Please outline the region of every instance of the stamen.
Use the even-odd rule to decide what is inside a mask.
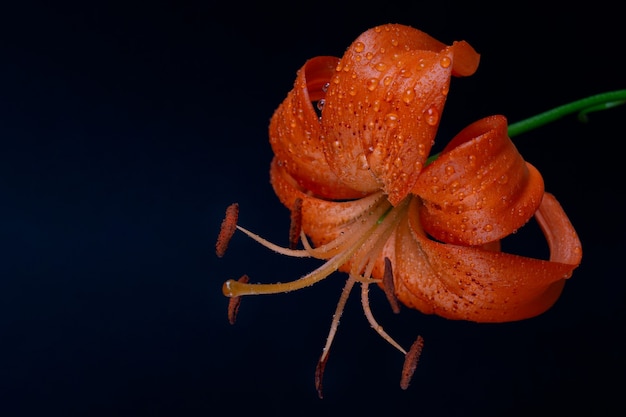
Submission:
[[[303,200],[297,197],[294,203],[294,207],[291,211],[289,235],[289,249],[296,249],[300,236],[302,227],[302,206]]]
[[[248,230],[241,226],[237,225],[236,228],[241,231],[260,244],[280,254],[289,256],[294,257],[310,257],[311,255],[305,250],[296,250],[283,247],[275,244]]]
[[[388,210],[388,204],[381,204],[369,216],[364,223],[358,225],[358,227],[352,230],[346,244],[338,254],[329,259],[322,265],[308,274],[294,281],[284,283],[264,284],[246,284],[231,280],[226,281],[223,286],[223,294],[230,297],[234,296],[268,294],[288,292],[308,287],[324,279],[348,261],[364,244],[378,228],[378,217]],[[252,238],[267,247],[281,253],[293,256],[310,256],[307,250],[292,250],[280,247],[237,225],[237,228],[247,234]]]
[[[389,302],[393,312],[396,314],[400,314],[400,306],[397,298],[395,294],[395,288],[393,278],[392,264],[390,259],[385,256],[384,263],[383,288],[386,296]]]
[[[238,216],[239,210],[238,203],[233,203],[227,207],[225,217],[222,222],[220,230],[216,244],[216,253],[219,258],[223,257],[227,249],[229,243],[232,237],[235,232],[237,226]]]
[[[316,390],[320,399],[323,399],[323,385],[322,383],[323,375],[328,357],[328,356],[320,358],[317,364],[315,372],[315,384]]]
[[[369,298],[368,294],[369,290],[369,285],[362,283],[362,289],[361,296],[362,306],[367,319],[373,329],[385,340],[401,352],[406,355],[407,353],[392,337],[385,332],[381,325],[379,325],[373,316],[372,312],[369,305]]]
[[[284,283],[264,284],[248,284],[235,281],[231,279],[225,282],[223,286],[223,294],[229,297],[247,295],[272,294],[288,292],[304,288],[312,285],[322,280],[335,271],[349,259],[361,246],[373,232],[376,227],[369,227],[351,248],[335,256],[316,269],[308,274],[294,281]]]
[[[233,297],[229,299],[228,310],[228,319],[230,324],[233,325],[235,324],[238,311],[239,307],[241,303],[241,297]],[[244,275],[239,278],[238,282],[247,283],[250,281],[247,275]]]
[[[418,363],[422,350],[424,342],[422,336],[418,336],[416,340],[411,347],[409,351],[405,356],[400,385],[403,390],[406,390],[409,386],[410,381],[414,373]]]
[[[325,367],[328,358],[328,354],[338,328],[342,314],[346,304],[349,295],[356,281],[354,277],[350,275],[343,289],[336,308],[324,348],[321,356],[316,367],[315,378],[315,385],[319,398],[323,398],[322,393],[322,380]]]

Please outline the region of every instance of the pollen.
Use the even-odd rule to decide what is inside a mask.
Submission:
[[[222,222],[216,245],[216,253],[219,258],[223,257],[227,249],[229,243],[237,228],[239,209],[238,203],[233,203],[227,207],[225,216]]]

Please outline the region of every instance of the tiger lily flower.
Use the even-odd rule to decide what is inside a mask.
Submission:
[[[325,261],[318,269],[294,281],[274,284],[251,284],[246,279],[226,281],[222,292],[231,299],[232,322],[241,295],[286,292],[312,285],[338,270],[349,274],[318,367],[316,382],[321,397],[321,376],[348,294],[356,283],[361,284],[361,298],[365,315],[374,329],[407,357],[401,384],[406,389],[423,344],[420,337],[408,352],[395,342],[374,319],[367,299],[370,283],[382,287],[397,313],[397,302],[427,314],[435,314],[450,319],[480,322],[506,322],[531,318],[549,309],[559,297],[566,281],[582,260],[581,244],[574,229],[555,197],[545,191],[540,171],[524,160],[507,134],[507,119],[500,115],[488,116],[469,125],[456,135],[433,162],[429,158],[452,78],[472,75],[479,65],[479,55],[465,40],[446,45],[415,28],[390,23],[364,32],[347,49],[342,58],[322,56],[310,59],[298,70],[294,87],[274,113],[269,126],[270,142],[275,155],[270,168],[271,183],[279,199],[292,213],[291,241],[295,244],[299,238],[304,248],[280,247],[237,225],[235,213],[227,217],[217,247],[222,253],[236,228],[273,250],[289,256],[311,256]],[[550,250],[549,259],[538,259],[502,252],[499,243],[534,217],[543,231]]]

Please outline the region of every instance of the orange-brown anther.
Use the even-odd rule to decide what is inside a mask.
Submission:
[[[229,243],[236,230],[237,223],[238,219],[239,208],[237,203],[234,203],[227,207],[224,219],[223,219],[220,230],[217,240],[216,245],[216,253],[218,257],[223,257],[227,249]]]
[[[302,198],[296,198],[294,205],[291,211],[290,225],[289,234],[289,246],[292,250],[296,248],[300,238],[302,225]]]
[[[392,311],[396,314],[400,313],[400,307],[397,299],[395,295],[395,288],[393,280],[392,261],[387,257],[385,257],[384,262],[384,268],[382,288],[383,289],[392,309]]]
[[[229,299],[228,310],[228,319],[230,324],[234,326],[236,319],[241,302],[241,297],[237,296],[238,297],[232,297]],[[238,282],[243,283],[248,283],[250,278],[246,275],[244,275],[239,278]]]
[[[415,371],[419,361],[423,347],[424,343],[422,336],[418,336],[416,340],[412,345],[410,349],[405,356],[400,385],[402,389],[406,390],[409,386],[412,377]]]

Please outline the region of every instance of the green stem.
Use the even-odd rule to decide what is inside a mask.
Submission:
[[[578,113],[578,119],[582,122],[587,122],[587,114],[597,111],[609,109],[626,103],[626,89],[622,89],[598,94],[574,101],[512,124],[508,125],[508,135],[511,137],[530,131],[573,113]],[[430,156],[426,161],[425,166],[437,159],[439,153]]]
[[[508,130],[509,137],[513,137],[549,123],[573,113],[579,113],[579,120],[586,121],[586,117],[588,113],[607,109],[626,103],[626,89],[623,90],[618,90],[602,93],[577,100],[536,115],[524,120],[509,125]]]

